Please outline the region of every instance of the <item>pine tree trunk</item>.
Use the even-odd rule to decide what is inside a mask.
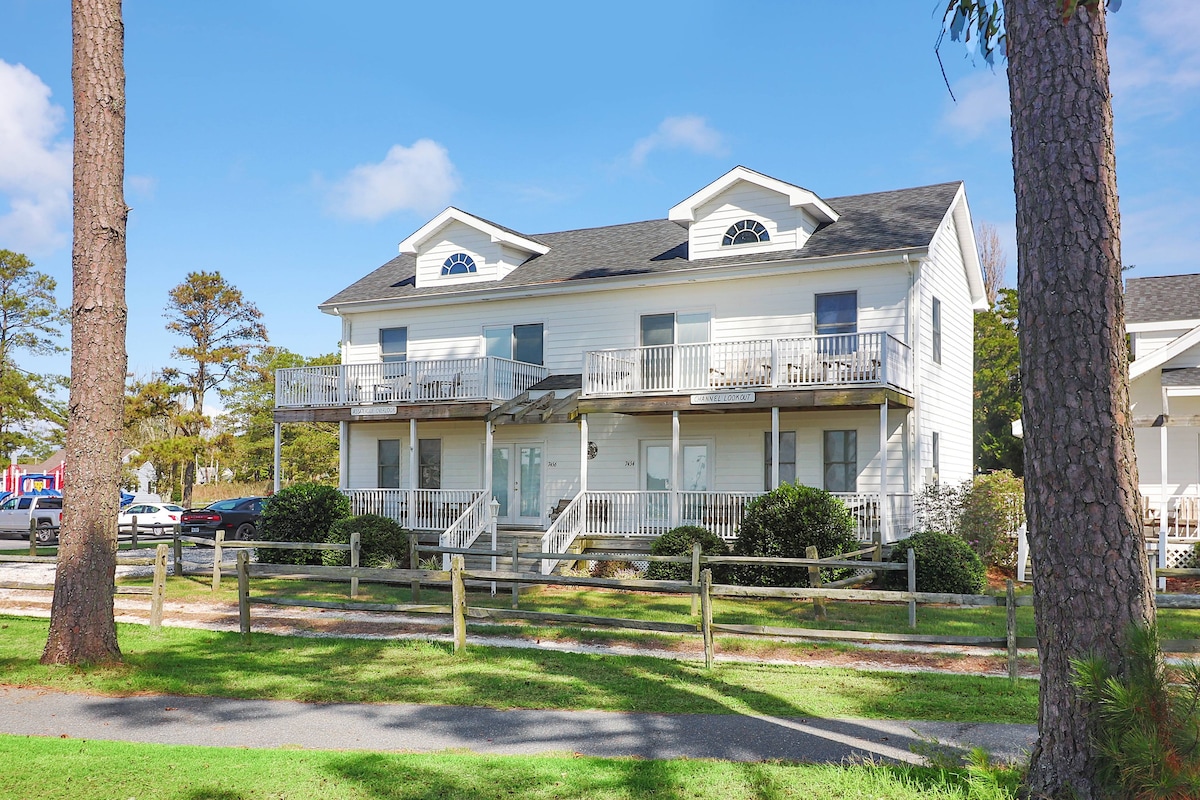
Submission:
[[[1142,534],[1128,389],[1117,197],[1104,12],[1080,12],[1065,26],[1057,16],[1055,0],[1005,0],[1012,118],[1019,277],[1019,329],[1024,407],[1026,506],[1034,571],[1034,595],[1041,674],[1038,743],[1033,754],[1027,785],[1033,796],[1095,798],[1095,762],[1089,748],[1089,707],[1077,698],[1069,659],[1095,652],[1120,666],[1128,627],[1153,621],[1154,609]]]
[[[64,511],[49,635],[42,663],[106,662],[120,659],[114,618],[112,590],[114,582],[124,384],[127,365],[125,347],[126,315],[125,286],[127,209],[123,197],[125,129],[125,77],[123,59],[123,28],[120,0],[72,0],[74,120],[72,345]]]

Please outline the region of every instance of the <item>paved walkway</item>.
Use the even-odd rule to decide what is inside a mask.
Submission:
[[[0,687],[0,733],[170,744],[427,752],[455,749],[485,754],[577,753],[605,757],[627,756],[655,759],[686,757],[750,761],[774,759],[837,763],[854,756],[920,764],[911,747],[927,751],[930,740],[961,752],[980,745],[996,760],[1018,760],[1030,750],[1036,736],[1036,726],[839,719],[834,720],[725,715],[683,715],[517,710],[390,704],[309,704],[296,702],[165,696],[108,697]]]

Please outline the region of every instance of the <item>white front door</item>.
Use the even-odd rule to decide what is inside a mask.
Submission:
[[[500,523],[538,525],[543,523],[543,449],[541,443],[518,444],[495,445],[493,452],[492,475],[492,495],[500,504],[498,519]]]

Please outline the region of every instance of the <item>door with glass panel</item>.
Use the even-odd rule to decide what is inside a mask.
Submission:
[[[709,342],[710,316],[708,312],[692,313],[672,313],[644,315],[640,318],[640,337],[642,349],[642,389],[655,391],[707,389],[708,374],[710,369],[708,348],[704,346]]]
[[[492,495],[500,504],[498,519],[499,523],[537,525],[543,522],[543,449],[541,443],[496,445],[493,451],[492,466]]]
[[[685,493],[681,498],[681,517],[685,523],[703,518],[706,499],[703,494],[708,491],[709,449],[707,443],[681,443],[681,479],[679,489]],[[642,455],[644,489],[648,492],[670,492],[674,486],[671,477],[671,445],[662,443],[644,443]],[[668,495],[648,495],[645,507],[646,512],[652,520],[666,520],[669,514],[670,502]]]

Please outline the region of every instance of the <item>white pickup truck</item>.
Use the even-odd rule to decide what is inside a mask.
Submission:
[[[53,542],[57,537],[61,522],[63,503],[62,497],[39,495],[18,495],[9,498],[0,503],[0,532],[10,533],[19,532],[27,535],[31,527],[31,523],[36,524],[37,530],[36,538],[39,543],[45,544]]]

